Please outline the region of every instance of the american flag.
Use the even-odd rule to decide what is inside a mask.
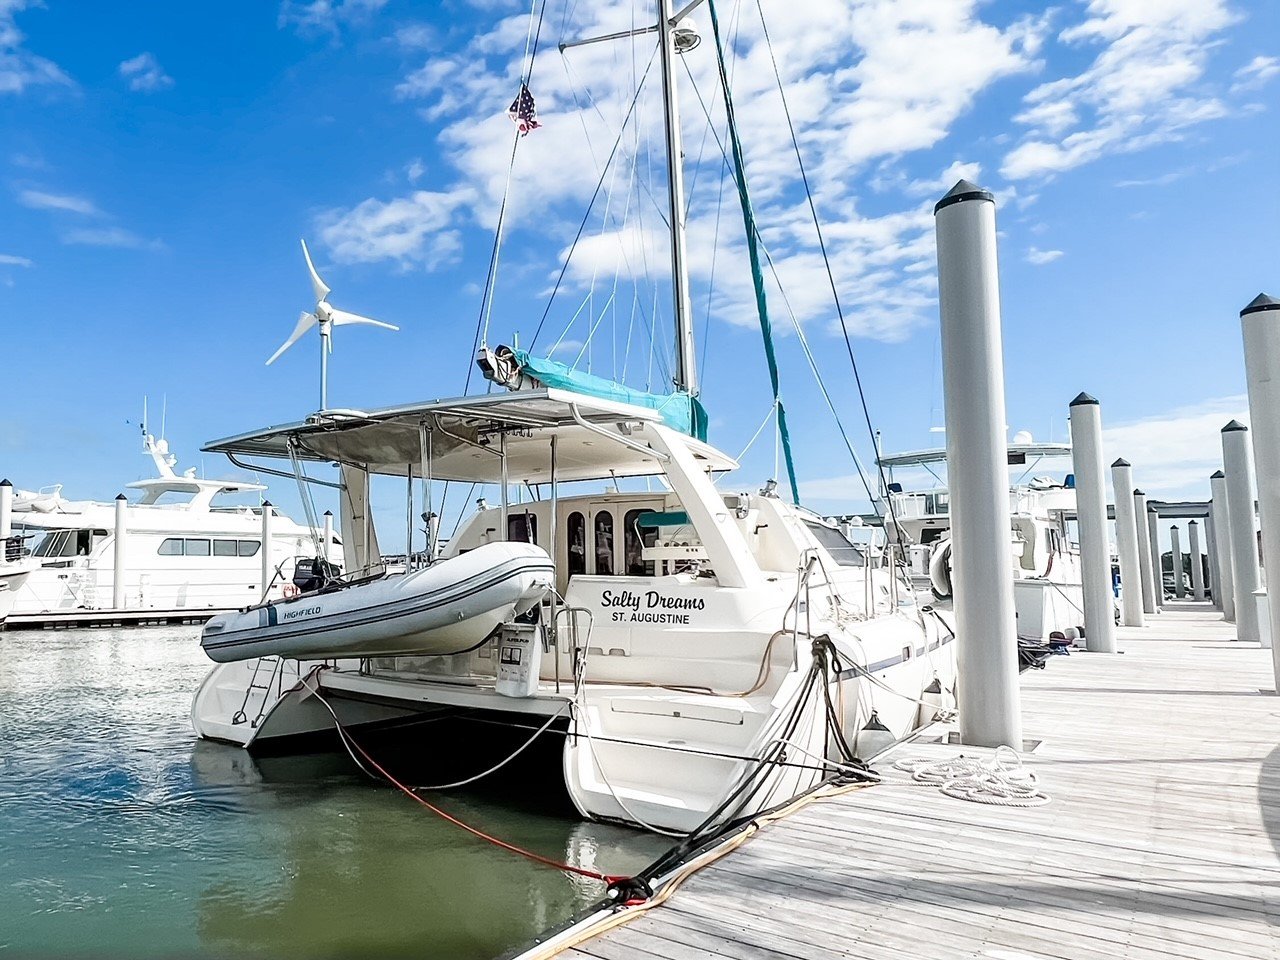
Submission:
[[[542,126],[537,119],[535,101],[526,84],[522,83],[519,93],[509,108],[508,113],[509,118],[517,124],[520,134],[525,137],[531,131]]]

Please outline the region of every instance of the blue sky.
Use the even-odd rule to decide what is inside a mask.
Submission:
[[[461,393],[514,132],[504,113],[516,91],[530,26],[529,5],[491,0],[297,0],[209,5],[0,0],[0,322],[5,326],[8,414],[0,427],[0,470],[22,488],[63,481],[70,495],[106,497],[147,470],[133,434],[144,394],[167,398],[169,439],[189,466],[204,440],[306,415],[318,402],[316,344],[308,338],[269,369],[263,365],[312,301],[297,241],[307,236],[336,305],[401,325],[401,332],[339,328],[330,385],[333,406],[373,406]],[[1260,290],[1279,291],[1280,145],[1274,100],[1280,85],[1280,6],[1258,0],[1066,0],[1053,6],[998,0],[813,0],[805,6],[761,0],[821,215],[875,422],[890,450],[934,445],[942,418],[931,205],[962,174],[997,193],[1010,429],[1063,440],[1068,400],[1084,389],[1101,399],[1110,457],[1125,456],[1152,495],[1206,497],[1222,423],[1246,413],[1237,311]],[[544,126],[519,144],[488,339],[529,342],[652,50],[650,37],[559,52],[560,40],[646,23],[646,4],[551,2],[546,7],[531,84]],[[663,187],[656,87],[647,81],[538,343],[563,360],[660,388],[669,341],[663,225],[654,198]],[[751,304],[741,225],[695,86],[723,136],[706,11],[696,16],[705,39],[682,76],[695,306],[705,341],[703,394],[716,444],[736,455],[769,412],[768,382]],[[732,51],[732,84],[760,229],[854,443],[869,453],[782,114],[756,0],[719,0]],[[805,497],[820,510],[856,507],[860,492],[776,290],[770,286],[784,385]],[[774,473],[768,428],[735,482],[747,487]],[[645,324],[657,304],[655,363]],[[235,474],[228,464],[206,457],[207,473]]]

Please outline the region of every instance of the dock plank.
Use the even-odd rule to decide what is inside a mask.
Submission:
[[[1271,693],[1270,652],[1234,640],[1234,630],[1204,604],[1171,605],[1144,629],[1120,629],[1122,655],[1074,654],[1023,678],[1024,730],[1040,746],[1024,757],[1054,801],[1037,809],[1002,808],[953,800],[891,768],[895,759],[981,752],[947,743],[948,728],[940,728],[880,759],[883,784],[818,801],[765,828],[734,852],[694,875],[667,902],[568,950],[564,957],[682,960],[705,956],[762,960],[821,957],[1058,960],[1168,960],[1280,960],[1280,699]]]

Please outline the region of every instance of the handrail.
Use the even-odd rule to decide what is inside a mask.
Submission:
[[[576,403],[570,403],[569,406],[572,417],[577,424],[590,432],[609,440],[619,443],[627,447],[659,461],[665,463],[670,461],[670,456],[654,449],[646,444],[640,443],[622,435],[609,432],[601,427],[586,420],[581,414]]]

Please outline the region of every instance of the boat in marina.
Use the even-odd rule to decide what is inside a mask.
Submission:
[[[125,485],[139,495],[123,505],[123,531],[117,528],[117,502],[65,499],[60,485],[13,495],[10,553],[30,567],[12,592],[8,628],[201,621],[217,613],[292,591],[295,557],[314,557],[327,534],[333,556],[340,550],[340,537],[319,527],[304,527],[261,503],[236,503],[235,496],[260,496],[267,488],[259,483],[201,478],[192,468],[178,474],[166,441],[143,433],[144,450],[154,466],[155,476]],[[263,552],[263,509],[271,509],[269,547]],[[122,575],[117,586],[117,564],[122,561]]]
[[[321,409],[302,420],[215,440],[203,448],[242,463],[289,461],[302,483],[318,483],[325,465],[337,465],[346,576],[309,578],[297,597],[273,600],[209,622],[201,641],[216,663],[195,694],[190,715],[199,736],[273,753],[339,726],[345,742],[364,725],[443,720],[561,738],[553,774],[583,816],[681,834],[769,809],[837,776],[858,776],[866,760],[955,705],[954,631],[947,612],[917,598],[902,563],[849,542],[838,526],[800,505],[793,475],[791,501],[770,481],[757,491],[732,486],[738,461],[707,441],[707,413],[701,405],[686,265],[679,119],[674,91],[674,57],[697,46],[690,23],[662,0],[656,32],[663,79],[671,234],[674,361],[670,394],[626,386],[527,350],[481,343],[476,361],[490,392],[375,409]],[[394,568],[382,561],[369,493],[375,475],[405,484],[405,563]],[[434,513],[442,483],[498,490],[495,504],[482,500],[444,543]],[[402,626],[370,624],[387,602],[430,609],[430,620]],[[499,578],[506,565],[517,571],[502,596],[480,597],[479,581]],[[239,630],[250,639],[239,656],[225,641]],[[478,771],[506,762],[476,751]],[[421,735],[437,743],[443,727],[431,722]],[[318,297],[329,291],[308,263]],[[475,743],[466,732],[448,742]]]
[[[1075,518],[1075,491],[1072,477],[1029,476],[1042,460],[1070,458],[1070,445],[1033,442],[1029,436],[1019,435],[1008,447],[1009,465],[1022,475],[1010,485],[1010,560],[1014,573],[1014,592],[1018,638],[1025,640],[1046,641],[1083,635],[1083,593],[1078,546],[1069,536],[1069,521]],[[887,476],[885,523],[891,541],[900,537],[916,588],[941,600],[951,597],[951,520],[949,494],[944,480],[936,470],[945,466],[947,450],[940,448],[883,456],[878,459]],[[906,489],[894,479],[894,471],[918,469],[926,470],[938,483],[927,489]]]

